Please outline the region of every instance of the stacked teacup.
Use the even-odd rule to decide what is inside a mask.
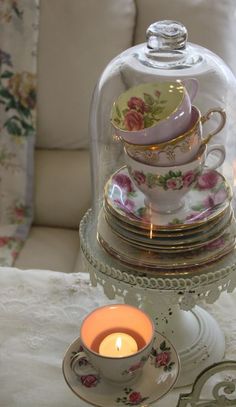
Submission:
[[[207,145],[213,136],[221,131],[225,124],[226,118],[225,112],[220,108],[212,108],[204,116],[192,102],[198,90],[198,83],[196,79],[188,79],[183,81],[167,81],[143,84],[133,87],[121,94],[114,104],[112,110],[112,123],[116,134],[123,143],[126,162],[130,176],[136,186],[145,196],[145,203],[150,209],[160,213],[171,213],[179,210],[184,204],[184,197],[189,191],[200,174],[206,167],[210,170],[218,168],[223,162],[225,158],[225,150],[223,145]],[[219,115],[220,119],[216,129],[207,135],[203,136],[203,125],[215,115]],[[207,164],[207,158],[211,154],[211,165]]]

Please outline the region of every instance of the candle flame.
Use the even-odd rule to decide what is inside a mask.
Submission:
[[[116,340],[116,341],[115,345],[117,350],[120,351],[122,346],[122,338],[120,337],[119,336]]]

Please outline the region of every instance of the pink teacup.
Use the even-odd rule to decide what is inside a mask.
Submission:
[[[146,197],[145,204],[153,210],[162,213],[169,213],[174,212],[181,208],[184,204],[184,197],[194,185],[197,177],[202,171],[205,165],[207,157],[211,154],[216,152],[219,154],[213,155],[213,163],[206,167],[210,169],[216,169],[224,162],[225,156],[225,149],[223,145],[212,145],[207,147],[204,143],[201,147],[195,159],[185,164],[167,167],[147,165],[135,160],[126,153],[125,156],[128,169],[130,176],[137,187]]]
[[[121,94],[112,107],[111,119],[116,135],[129,143],[141,145],[165,142],[185,132],[189,125],[191,120],[191,109],[192,101],[197,92],[199,82],[195,79],[188,79],[183,82],[179,81],[165,81],[153,83],[145,83],[131,88],[127,91]]]
[[[206,144],[210,141],[212,137],[220,132],[224,126],[226,121],[226,115],[223,109],[219,108],[211,108],[206,114],[202,116],[198,108],[194,106],[192,106],[191,122],[188,130],[184,133],[175,138],[164,143],[147,145],[135,145],[125,142],[124,141],[124,146],[128,154],[136,160],[150,165],[165,166],[181,165],[194,159],[202,143]],[[220,116],[220,121],[216,129],[211,132],[207,135],[203,136],[203,132],[202,125],[212,118],[216,113]]]

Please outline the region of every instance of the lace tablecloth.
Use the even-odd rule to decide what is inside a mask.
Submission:
[[[82,273],[68,274],[43,270],[31,270],[23,271],[13,268],[0,268],[0,381],[1,385],[0,396],[0,407],[84,407],[88,405],[73,394],[64,381],[61,367],[64,354],[69,344],[78,336],[81,322],[89,311],[108,302],[100,287],[94,288],[90,286],[88,276]],[[226,359],[236,359],[236,293],[228,294],[223,293],[215,304],[207,307],[218,321],[226,335]],[[175,407],[177,403],[179,392],[186,392],[186,388],[174,390],[162,400],[153,405],[160,407]]]

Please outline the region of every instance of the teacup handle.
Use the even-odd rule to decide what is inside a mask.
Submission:
[[[195,78],[189,78],[181,81],[184,86],[186,89],[191,101],[192,102],[196,95],[198,90],[199,84],[198,80]]]
[[[219,124],[217,128],[212,132],[207,135],[203,140],[203,143],[206,144],[210,141],[213,136],[217,134],[222,130],[225,125],[226,121],[226,115],[225,111],[221,108],[211,108],[206,114],[202,116],[201,120],[202,124],[203,124],[210,119],[213,114],[215,113],[219,114],[221,119]]]
[[[218,151],[220,154],[217,160],[214,164],[210,165],[205,164],[205,168],[212,170],[214,170],[222,165],[225,159],[226,154],[225,147],[221,144],[214,144],[216,145],[211,145],[207,147],[207,151],[206,160],[209,155],[209,154],[213,152]]]
[[[98,371],[94,368],[89,360],[87,354],[86,356],[85,352],[82,351],[77,353],[72,357],[70,364],[71,368],[75,374],[79,376],[86,375],[98,374]]]

